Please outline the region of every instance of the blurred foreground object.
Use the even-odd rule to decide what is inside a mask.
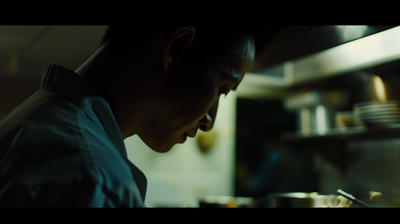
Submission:
[[[303,192],[289,192],[291,193],[286,193],[270,194],[269,196],[271,200],[271,207],[280,207],[295,208],[330,207],[349,207],[352,203],[351,201],[346,199],[342,196],[338,195],[321,195],[316,192],[307,193]]]
[[[370,200],[373,201],[377,201],[379,198],[380,196],[381,198],[382,194],[381,192],[373,191],[372,191],[368,194],[370,194]]]

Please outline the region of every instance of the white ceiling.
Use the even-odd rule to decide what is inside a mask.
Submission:
[[[0,26],[0,77],[9,77],[27,79],[40,79],[43,73],[44,66],[48,63],[55,63],[73,70],[77,69],[81,64],[95,52],[105,31],[108,26]]]

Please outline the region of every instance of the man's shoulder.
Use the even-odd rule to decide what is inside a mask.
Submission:
[[[63,155],[70,155],[76,153],[80,153],[85,146],[82,142],[82,138],[80,134],[79,126],[77,123],[76,113],[71,105],[62,101],[52,100],[53,94],[43,91],[38,91],[31,97],[14,110],[10,115],[0,122],[0,159],[4,159],[7,157],[11,157],[19,161],[24,161],[28,163],[46,159],[61,157]],[[12,159],[7,161],[11,162]]]

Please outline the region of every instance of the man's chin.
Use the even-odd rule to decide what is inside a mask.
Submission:
[[[165,153],[171,150],[172,147],[167,148],[165,147],[161,148],[150,148],[154,151],[160,153]]]
[[[154,151],[160,153],[164,153],[170,151],[175,144],[148,144],[146,143],[148,147],[152,149]]]
[[[170,151],[174,145],[178,144],[182,144],[186,142],[187,138],[186,134],[179,139],[173,137],[168,139],[160,139],[157,141],[153,141],[147,142],[142,139],[143,142],[150,148],[154,151],[156,152],[163,153]],[[171,139],[173,140],[170,140]]]

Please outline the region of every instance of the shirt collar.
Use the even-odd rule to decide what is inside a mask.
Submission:
[[[123,156],[127,157],[124,141],[121,132],[110,107],[107,101],[103,98],[102,98],[97,90],[85,80],[73,71],[61,66],[54,64],[47,64],[41,82],[41,88],[62,96],[80,108],[107,134],[114,145],[121,153]]]
[[[49,90],[54,93],[61,95],[80,107],[85,97],[92,96],[100,96],[97,90],[77,74],[73,71],[61,66],[54,64],[47,64],[45,68],[44,74],[41,81],[41,88]]]

